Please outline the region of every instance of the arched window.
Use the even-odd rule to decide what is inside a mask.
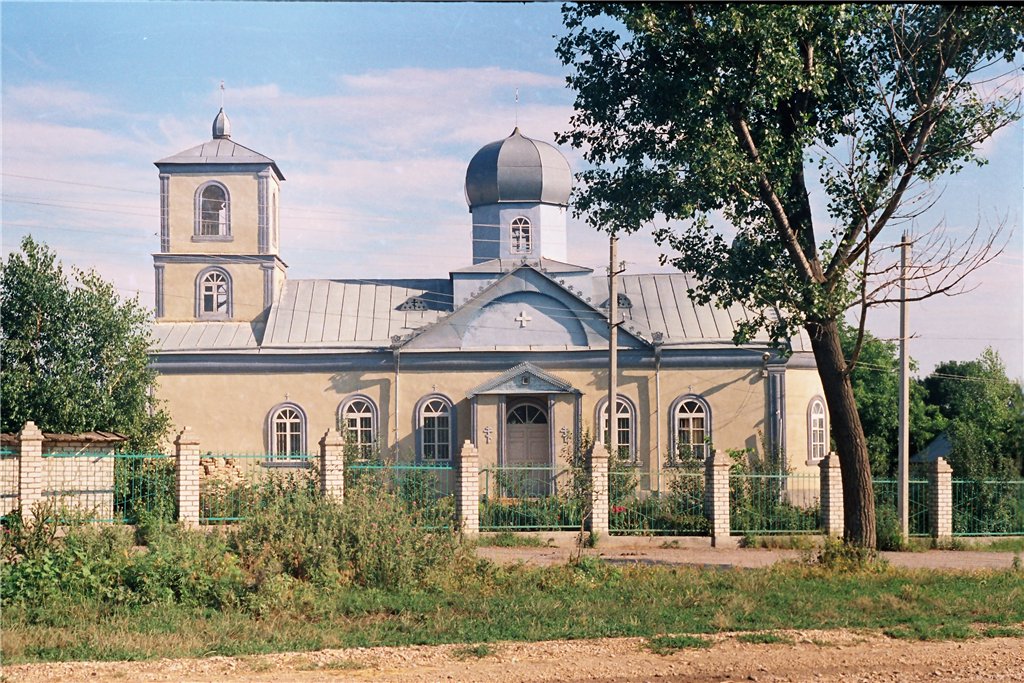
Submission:
[[[339,408],[338,419],[338,429],[342,434],[349,454],[360,459],[368,459],[373,457],[377,440],[377,410],[373,401],[364,396],[354,396],[343,402]]]
[[[821,460],[828,454],[828,436],[827,415],[824,402],[820,397],[814,397],[808,405],[808,463],[812,464]]]
[[[620,459],[630,462],[635,462],[636,458],[635,425],[635,411],[631,401],[620,395],[616,403],[616,412],[614,424],[616,429],[618,454]],[[599,435],[599,443],[603,445],[609,443],[607,399],[603,399],[598,408],[599,422],[600,426]]]
[[[696,396],[684,396],[675,401],[672,411],[674,444],[670,456],[673,465],[685,465],[689,462],[701,462],[706,459],[711,441],[711,413],[707,402]]]
[[[270,413],[268,423],[269,449],[273,458],[297,458],[306,454],[306,416],[300,407],[294,404],[283,404],[274,408]]]
[[[531,222],[525,217],[520,216],[513,219],[510,226],[511,236],[511,253],[516,254],[524,254],[531,253],[532,249],[532,229]]]
[[[196,215],[195,236],[201,239],[206,239],[230,236],[230,201],[227,187],[213,180],[200,186],[196,192]]]
[[[452,456],[452,449],[454,429],[454,414],[452,402],[445,397],[435,395],[426,397],[421,400],[417,410],[419,433],[419,446],[418,453],[421,460],[429,462],[449,460]]]
[[[232,303],[231,280],[229,275],[225,270],[218,268],[209,268],[204,270],[197,276],[196,285],[196,317],[208,319],[227,319],[233,316]]]

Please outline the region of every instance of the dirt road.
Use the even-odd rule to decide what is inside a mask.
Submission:
[[[493,644],[475,651],[465,646],[428,646],[401,648],[367,648],[233,658],[219,657],[195,660],[164,660],[142,663],[72,663],[5,667],[4,681],[31,683],[62,681],[219,682],[389,681],[399,683],[478,681],[502,683],[562,681],[615,682],[666,681],[814,681],[872,682],[937,681],[1024,681],[1024,638],[995,638],[956,642],[912,642],[891,639],[877,633],[841,631],[795,631],[784,634],[791,644],[753,644],[742,642],[732,633],[713,636],[714,645],[706,649],[683,649],[669,655],[652,654],[640,638]]]

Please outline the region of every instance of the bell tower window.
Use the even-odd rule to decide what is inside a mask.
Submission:
[[[229,319],[232,315],[232,307],[231,284],[230,276],[224,271],[218,268],[213,268],[202,271],[197,278],[197,296],[196,317],[200,319]]]
[[[230,225],[230,198],[226,187],[220,183],[211,181],[200,186],[196,192],[195,209],[196,217],[194,239],[199,241],[207,240],[230,239],[231,234]]]
[[[532,252],[532,226],[530,221],[525,217],[520,216],[513,219],[510,226],[511,236],[511,253],[516,254],[527,254]]]

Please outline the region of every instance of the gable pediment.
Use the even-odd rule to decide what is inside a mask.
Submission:
[[[570,383],[556,376],[546,372],[529,362],[524,362],[489,380],[467,393],[468,397],[492,394],[521,394],[580,393]]]
[[[450,315],[425,328],[403,345],[405,349],[516,350],[537,350],[587,348],[608,348],[608,327],[605,314],[585,300],[577,293],[527,264],[500,278],[463,304]],[[644,348],[649,344],[634,333],[620,328],[619,347],[623,349]]]

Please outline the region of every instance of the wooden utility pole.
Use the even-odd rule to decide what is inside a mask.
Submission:
[[[609,390],[607,407],[608,411],[608,432],[606,438],[610,458],[618,455],[617,412],[617,347],[618,311],[617,300],[618,292],[617,279],[618,271],[617,246],[617,238],[613,233],[610,238],[609,285]]]
[[[910,245],[906,231],[902,234],[901,251],[900,289],[901,293],[900,310],[900,382],[898,448],[898,512],[901,534],[904,540],[909,539],[909,360],[908,349],[907,277]]]

